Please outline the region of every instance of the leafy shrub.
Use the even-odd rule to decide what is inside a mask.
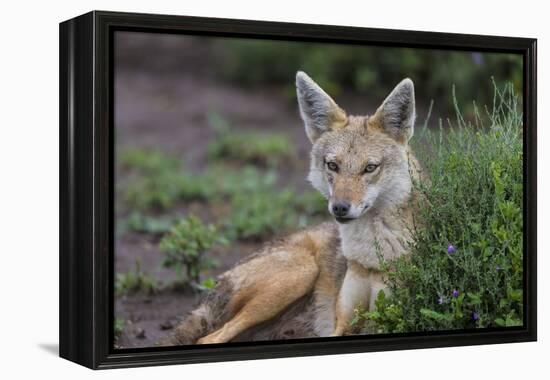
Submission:
[[[170,232],[163,237],[160,243],[160,250],[166,254],[162,265],[175,270],[181,282],[196,285],[200,284],[200,275],[202,271],[216,267],[217,263],[213,260],[207,257],[206,253],[213,247],[220,244],[225,244],[226,242],[215,226],[211,224],[206,225],[199,219],[193,216],[181,220],[171,228]]]
[[[130,270],[126,273],[117,273],[115,281],[115,291],[118,295],[142,292],[146,294],[150,294],[156,291],[158,287],[156,280],[152,277],[142,272],[141,268],[141,264],[139,260],[136,260],[134,270]]]
[[[495,104],[483,119],[478,115],[474,124],[465,121],[457,108],[457,126],[435,133],[425,130],[423,136],[430,144],[419,144],[419,156],[432,183],[416,183],[415,187],[423,196],[417,217],[411,255],[389,262],[382,262],[391,296],[380,293],[376,302],[377,310],[370,312],[358,310],[354,324],[379,333],[512,326],[523,325],[523,255],[523,228],[522,117],[511,86],[500,89],[495,86]]]

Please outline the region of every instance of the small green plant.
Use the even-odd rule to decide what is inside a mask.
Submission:
[[[297,197],[296,206],[302,211],[308,215],[311,216],[327,215],[328,209],[328,201],[317,191],[307,191]]]
[[[298,194],[290,188],[282,189],[275,189],[271,188],[253,192],[236,194],[231,200],[231,214],[225,223],[227,234],[231,239],[252,240],[260,241],[285,231],[305,226],[321,219],[326,213],[326,200],[321,196],[313,192]]]
[[[128,217],[121,228],[124,231],[129,230],[135,232],[148,234],[153,235],[160,235],[165,233],[169,231],[174,222],[172,219],[166,218],[158,218],[147,216],[137,211],[133,211]]]
[[[216,261],[207,257],[207,252],[216,245],[226,244],[226,241],[214,225],[210,224],[206,225],[199,219],[193,216],[190,216],[181,220],[171,228],[170,232],[163,237],[160,243],[160,250],[166,254],[162,265],[175,271],[181,283],[187,283],[195,286],[200,284],[200,276],[203,271],[217,266]]]
[[[154,209],[165,210],[173,205],[178,193],[178,187],[172,176],[165,174],[154,175],[132,178],[126,186],[124,195],[126,202],[130,205],[132,209],[144,211],[145,210]]]
[[[212,289],[216,286],[216,282],[217,283],[215,279],[211,277],[208,277],[202,281],[201,286],[204,290],[208,290]]]
[[[142,292],[146,294],[150,294],[156,291],[158,287],[156,280],[150,276],[144,273],[141,269],[141,264],[139,260],[136,260],[135,265],[135,269],[124,273],[117,273],[115,281],[115,291],[118,295]]]
[[[226,223],[228,231],[228,236],[234,239],[253,240],[262,240],[279,232],[297,225],[297,214],[294,208],[294,202],[295,193],[288,189],[280,191],[268,191],[245,194],[237,194],[231,201],[232,212],[229,219]]]
[[[172,172],[177,171],[180,167],[180,163],[177,158],[166,154],[156,150],[139,148],[130,148],[123,151],[120,156],[119,161],[123,166],[125,168],[132,171],[137,171],[149,175],[155,175],[159,173]]]
[[[131,148],[121,153],[120,162],[123,167],[130,171],[130,175],[127,181],[124,185],[124,196],[127,203],[135,210],[145,210],[154,208],[159,209],[165,209],[171,207],[179,195],[181,178],[181,169],[179,160],[175,157],[150,149]]]
[[[239,194],[245,194],[265,191],[275,187],[277,180],[277,176],[276,172],[269,170],[265,174],[253,166],[247,165],[240,169],[230,169],[225,166],[215,165],[208,168],[201,178],[212,188],[215,193],[211,198],[215,200],[227,200]]]
[[[176,189],[174,197],[176,200],[183,201],[209,201],[215,199],[218,195],[218,189],[209,181],[209,177],[205,175],[198,175],[188,172],[173,175],[172,180]]]
[[[284,161],[291,160],[294,158],[295,148],[293,143],[285,134],[277,133],[261,133],[249,131],[245,132],[230,132],[229,124],[218,113],[210,112],[209,117],[210,124],[217,134],[216,139],[209,144],[207,149],[209,158],[218,161],[224,161],[229,160],[237,162],[273,167]]]
[[[381,264],[392,295],[380,294],[376,301],[377,310],[371,312],[357,311],[355,324],[363,323],[366,330],[384,333],[490,327],[517,326],[523,324],[523,218],[523,169],[522,118],[511,86],[500,89],[495,86],[495,104],[483,119],[478,111],[475,124],[465,121],[457,107],[457,126],[435,133],[426,130],[421,133],[431,144],[418,146],[418,153],[431,182],[415,183],[415,187],[422,195],[413,236],[410,256]]]
[[[124,329],[125,325],[125,320],[120,318],[116,318],[114,322],[114,331],[115,339],[119,339],[118,338],[122,333]]]

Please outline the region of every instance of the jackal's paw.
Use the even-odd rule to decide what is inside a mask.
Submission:
[[[220,343],[218,340],[216,335],[215,334],[211,334],[197,340],[197,344],[213,344]]]
[[[330,336],[343,336],[344,334],[344,329],[342,328],[336,328],[332,333]]]

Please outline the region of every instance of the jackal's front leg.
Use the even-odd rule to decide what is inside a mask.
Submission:
[[[377,295],[380,290],[385,290],[385,285],[379,271],[368,269],[353,261],[349,264],[336,302],[335,327],[332,334],[334,336],[340,336],[344,334],[354,314],[354,310],[358,307],[365,307],[372,311],[375,307],[375,302]]]
[[[360,305],[365,305],[368,297],[368,276],[352,267],[348,266],[342,285],[340,289],[336,303],[335,325],[332,336],[340,336],[344,334],[349,322],[352,318],[354,313],[354,309]]]

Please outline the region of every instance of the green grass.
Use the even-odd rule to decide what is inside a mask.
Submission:
[[[438,132],[420,131],[419,145],[416,151],[432,183],[416,183],[415,187],[423,196],[413,233],[414,239],[410,256],[387,262],[382,262],[391,296],[380,294],[376,303],[378,310],[371,312],[358,311],[353,323],[367,331],[383,333],[511,326],[521,325],[523,320],[523,241],[522,118],[517,101],[510,86],[500,89],[495,86],[495,105],[483,113],[476,109],[476,117],[473,123],[466,121],[456,106],[457,119],[450,128]]]
[[[155,279],[152,277],[144,273],[141,269],[141,264],[139,260],[136,260],[134,269],[124,273],[117,273],[115,280],[115,291],[118,295],[140,293],[151,294],[155,292],[159,287]]]

